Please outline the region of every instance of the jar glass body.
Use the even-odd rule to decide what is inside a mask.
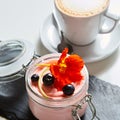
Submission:
[[[5,78],[0,80],[5,80],[5,82],[0,82],[0,99],[1,97],[0,101],[3,100],[5,102],[4,100],[8,101],[6,100],[10,99],[8,100],[13,99],[20,97],[23,93],[25,90],[25,84],[24,77],[15,78],[9,77]]]
[[[45,63],[46,63],[46,61],[57,59],[58,60],[61,54],[57,53],[55,53],[51,54],[45,55],[39,58],[32,63],[29,67],[26,72],[25,78],[26,82],[26,87],[29,98],[29,106],[32,112],[35,117],[41,120],[49,120],[47,119],[56,120],[73,120],[72,113],[73,108],[74,110],[75,105],[78,105],[81,100],[86,96],[88,90],[89,78],[87,68],[84,66],[83,70],[82,70],[84,74],[84,83],[79,91],[73,95],[69,97],[65,97],[62,99],[49,99],[39,95],[39,94],[35,93],[37,92],[33,90],[31,84],[31,79],[30,79],[32,75],[37,68],[36,64]],[[79,109],[78,113],[81,117],[84,114],[87,106],[87,103],[84,103],[81,109]]]

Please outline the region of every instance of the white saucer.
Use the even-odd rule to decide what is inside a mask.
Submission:
[[[74,53],[79,54],[84,60],[87,63],[98,61],[99,61],[109,56],[119,47],[120,43],[120,24],[119,22],[115,29],[111,33],[107,34],[99,34],[94,42],[86,46],[80,46],[72,45]],[[48,16],[44,22],[44,23],[41,30],[41,41],[45,47],[46,48],[51,52],[57,52],[57,46],[60,42],[60,38],[59,33],[57,27],[56,27],[53,19],[52,14]]]

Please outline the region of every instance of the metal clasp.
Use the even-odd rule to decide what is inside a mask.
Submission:
[[[23,64],[22,67],[23,67],[22,71],[24,71],[24,73],[33,60],[38,58],[42,56],[35,54],[34,55],[31,61],[26,65]]]
[[[94,120],[96,117],[97,120],[101,120],[100,119],[96,114],[96,109],[92,101],[92,95],[88,94],[80,101],[80,103],[76,105],[74,105],[72,106],[76,108],[72,109],[72,115],[74,120],[81,120],[80,115],[79,117],[78,110],[81,109],[82,109],[82,105],[86,103],[87,102],[92,113],[92,117],[91,120]]]

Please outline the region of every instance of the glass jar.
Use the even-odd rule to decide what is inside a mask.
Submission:
[[[17,40],[7,40],[5,41],[0,41],[0,101],[2,101],[7,100],[7,101],[16,97],[20,97],[23,93],[25,90],[25,83],[24,76],[25,72],[23,66],[27,66],[32,59],[33,59],[34,53],[34,49],[32,45],[32,44],[27,41]]]
[[[87,107],[86,97],[88,92],[88,88],[89,78],[87,67],[86,69],[85,65],[82,71],[84,75],[84,82],[82,85],[82,86],[76,93],[69,97],[64,97],[61,99],[56,99],[46,98],[42,96],[34,90],[32,85],[31,82],[31,77],[35,72],[37,68],[37,64],[49,62],[49,60],[58,60],[61,54],[59,53],[55,53],[51,54],[45,55],[35,60],[28,68],[26,72],[25,78],[26,82],[26,87],[29,98],[29,105],[32,112],[35,117],[41,120],[49,120],[47,119],[56,120],[80,120],[80,116],[84,115],[85,112]]]

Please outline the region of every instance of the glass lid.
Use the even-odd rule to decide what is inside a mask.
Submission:
[[[8,41],[6,42],[1,42],[0,47],[0,66],[8,65],[9,64],[17,60],[24,54],[25,50],[25,48],[24,43],[23,43],[19,41]]]
[[[9,76],[18,72],[24,67],[21,66],[25,65],[26,66],[32,59],[34,55],[34,50],[33,46],[30,42],[23,40],[24,41],[18,40],[10,40],[6,41],[0,41],[0,77],[2,77]]]

